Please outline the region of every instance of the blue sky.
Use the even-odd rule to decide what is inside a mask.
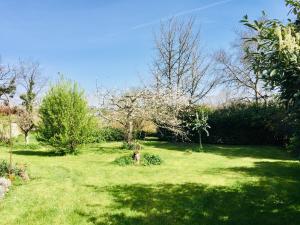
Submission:
[[[126,87],[136,85],[141,77],[149,77],[149,65],[153,56],[153,33],[159,28],[159,21],[175,16],[181,19],[186,19],[191,16],[196,17],[196,25],[201,27],[202,41],[207,52],[211,53],[220,48],[228,48],[235,37],[234,31],[239,25],[239,21],[245,13],[254,18],[258,17],[263,9],[272,17],[281,19],[285,18],[287,13],[283,0],[151,0],[72,0],[68,1],[56,0],[0,0],[1,29],[0,42],[0,53],[3,63],[13,63],[19,58],[39,61],[42,66],[44,74],[49,77],[56,77],[58,71],[79,82],[88,92],[94,90],[96,80],[106,87]]]

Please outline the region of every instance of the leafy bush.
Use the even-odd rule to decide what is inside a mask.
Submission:
[[[150,165],[161,165],[163,161],[162,160],[160,156],[158,155],[147,153],[146,153],[142,155],[142,164],[147,166]]]
[[[43,99],[40,109],[40,114],[41,122],[39,128],[39,140],[46,142],[55,147],[60,148],[67,153],[76,153],[78,145],[88,141],[91,130],[93,130],[92,125],[93,119],[90,115],[88,105],[83,92],[76,83],[64,80],[62,77],[61,79],[57,84],[53,86]]]
[[[104,127],[102,128],[94,129],[94,131],[92,131],[90,143],[100,143],[106,141],[120,141],[124,140],[124,133],[121,129],[117,128],[109,127]]]
[[[101,130],[103,136],[106,142],[107,141],[119,141],[124,140],[124,133],[120,128],[106,127]]]
[[[99,143],[107,141],[123,141],[125,137],[124,132],[123,130],[119,128],[109,127],[104,127],[100,128],[95,128],[92,132],[91,137],[89,141],[91,143]],[[135,131],[133,135],[135,139],[141,140],[145,139],[146,135],[146,132],[144,131]],[[127,147],[123,147],[126,149],[127,149]]]
[[[161,165],[163,161],[162,160],[159,155],[152,154],[148,153],[145,153],[141,155],[141,158],[140,165],[146,166],[155,165]],[[133,161],[133,156],[132,154],[128,154],[120,157],[115,160],[114,163],[120,166],[134,165],[135,163],[134,159]]]
[[[232,104],[226,107],[214,110],[209,116],[208,122],[211,127],[209,137],[204,137],[204,140],[209,143],[238,144],[260,144],[283,145],[288,142],[291,131],[290,127],[286,122],[286,114],[284,108],[276,104],[263,105],[245,104],[237,103],[239,104]]]
[[[7,161],[4,160],[0,162],[0,177],[2,177],[7,176],[7,175],[9,171],[9,166],[7,162]]]
[[[113,162],[117,164],[120,166],[133,165],[134,163],[134,159],[133,161],[132,155],[126,155],[122,156],[118,158]]]

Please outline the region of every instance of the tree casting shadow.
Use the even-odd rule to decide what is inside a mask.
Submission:
[[[253,224],[258,225],[281,225],[285,224],[292,225],[296,225],[300,224],[300,194],[299,190],[300,184],[300,166],[293,163],[263,162],[258,164],[253,168],[236,168],[236,172],[247,173],[252,176],[256,176],[262,179],[260,182],[253,184],[246,184],[235,187],[212,187],[196,183],[176,184],[146,185],[122,185],[106,187],[105,188],[115,200],[109,209],[109,213],[102,215],[92,210],[89,212],[76,212],[93,224],[102,225],[106,224],[117,225],[127,225],[131,224],[148,225],[197,225],[201,224],[206,225],[249,225]],[[104,190],[93,186],[88,190],[97,192]],[[90,201],[88,204],[93,205]]]
[[[53,151],[42,151],[26,150],[17,150],[12,152],[14,153],[12,154],[18,155],[29,156],[33,156],[50,157],[56,157],[63,156],[63,154],[59,152]]]

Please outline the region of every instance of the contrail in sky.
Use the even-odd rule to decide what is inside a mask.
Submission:
[[[200,7],[194,8],[192,9],[179,12],[171,16],[164,17],[159,19],[155,20],[145,23],[141,24],[131,27],[131,30],[134,30],[150,26],[161,22],[169,19],[177,17],[182,16],[196,12],[203,11],[203,10],[215,7],[219,5],[222,5],[230,2],[234,0],[225,0],[216,2]]]
[[[230,2],[235,1],[233,0],[222,0],[220,1],[219,1],[212,3],[199,7],[191,9],[178,12],[172,15],[163,17],[155,20],[140,24],[134,26],[127,29],[127,30],[109,34],[104,36],[109,37],[111,37],[110,38],[119,36],[120,35],[125,32],[128,32],[144,28],[148,27],[173,18],[182,16],[196,12],[202,11],[207,9],[217,7],[215,6],[223,5]],[[209,23],[212,21],[206,21]]]

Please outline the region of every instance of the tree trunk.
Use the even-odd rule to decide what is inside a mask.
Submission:
[[[130,120],[127,124],[127,131],[126,140],[127,138],[126,142],[129,144],[132,142],[133,134],[132,135],[133,131],[133,122],[131,121]]]
[[[12,130],[12,121],[10,103],[9,98],[7,97],[9,112],[9,125],[10,123],[9,127],[10,131],[9,132],[9,178],[12,179],[12,157],[13,147]]]
[[[202,143],[202,138],[201,131],[198,132],[199,136],[199,148],[202,149],[203,148]]]
[[[25,144],[28,145],[29,143],[29,133],[26,132],[24,135],[25,135]]]

